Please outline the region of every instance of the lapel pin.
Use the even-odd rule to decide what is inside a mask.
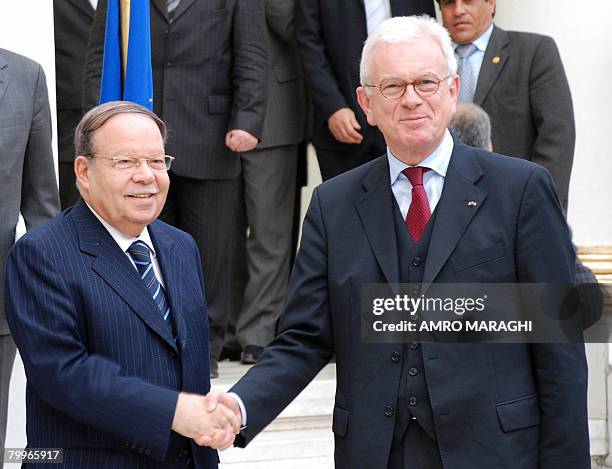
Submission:
[[[498,56],[496,56],[492,58],[492,63],[494,64],[498,64],[501,60],[502,59]]]
[[[467,205],[470,207],[475,207],[477,206],[477,202],[472,200],[468,201],[467,200]]]

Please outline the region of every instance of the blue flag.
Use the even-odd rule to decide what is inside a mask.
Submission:
[[[108,5],[102,74],[99,103],[120,100],[132,101],[151,109],[153,108],[153,86],[151,56],[150,21],[149,0],[109,0]]]

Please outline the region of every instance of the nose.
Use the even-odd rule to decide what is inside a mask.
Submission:
[[[138,165],[135,169],[132,175],[132,179],[136,182],[145,183],[149,183],[155,180],[155,173],[153,169],[149,165],[147,161],[141,158]]]
[[[400,99],[400,104],[409,108],[413,108],[421,104],[423,100],[420,96],[416,91],[413,85],[407,84],[406,90],[404,94]]]
[[[465,6],[463,2],[463,0],[456,0],[454,3],[454,9],[453,11],[455,16],[460,16],[465,13]]]

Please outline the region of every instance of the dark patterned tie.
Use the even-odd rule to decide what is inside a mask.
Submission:
[[[173,336],[176,336],[170,309],[166,294],[164,289],[156,277],[151,259],[150,250],[146,243],[140,240],[132,243],[127,251],[133,259],[139,273],[147,289],[163,315],[163,319],[168,325],[172,332]]]
[[[415,243],[418,241],[431,216],[430,208],[426,192],[423,185],[423,173],[429,170],[429,168],[419,167],[408,167],[401,172],[408,178],[412,186],[412,200],[406,218],[406,222],[409,233]]]

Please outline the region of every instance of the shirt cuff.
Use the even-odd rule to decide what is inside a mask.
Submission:
[[[237,403],[240,409],[242,416],[242,428],[245,428],[247,425],[247,415],[246,408],[241,398],[236,393],[232,392],[228,392],[227,395],[232,397]]]

